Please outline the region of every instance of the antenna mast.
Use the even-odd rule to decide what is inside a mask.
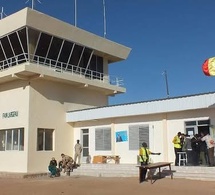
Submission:
[[[3,19],[4,16],[8,16],[4,13],[3,8],[4,7],[2,7],[0,15],[0,19]]]
[[[166,70],[161,74],[164,75],[165,79],[166,88],[167,98],[169,98],[169,93],[168,82],[167,75],[167,71]]]
[[[106,38],[106,11],[105,4],[105,0],[103,0],[103,18],[104,22],[103,20],[104,24],[104,38]]]
[[[75,14],[74,18],[75,22],[75,26],[77,26],[77,0],[74,0],[74,14]]]
[[[1,19],[3,19],[3,8],[2,6],[1,13]]]
[[[41,5],[41,1],[39,0],[31,0],[31,6],[32,10],[34,9],[35,1],[39,2]],[[27,4],[30,0],[27,0],[26,2]]]

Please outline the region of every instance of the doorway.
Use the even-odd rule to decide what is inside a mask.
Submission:
[[[202,131],[206,136],[206,134],[210,134],[209,127],[210,126],[198,126],[198,133],[200,134]]]
[[[208,120],[202,120],[190,121],[186,121],[185,124],[185,129],[186,134],[190,135],[191,137],[195,135],[196,134],[201,134],[199,133],[204,132],[210,134],[210,119],[206,119]]]
[[[81,138],[83,150],[82,153],[82,163],[86,163],[87,159],[87,158],[89,155],[89,129],[81,129],[81,134],[82,134]]]

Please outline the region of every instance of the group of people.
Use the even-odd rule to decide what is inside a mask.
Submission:
[[[186,152],[187,156],[187,165],[194,166],[202,165],[203,166],[215,166],[214,159],[214,151],[215,143],[211,136],[206,132],[201,132],[200,134],[196,134],[192,137],[191,137],[180,132],[179,131],[175,137],[174,137],[172,141],[174,145],[175,159],[175,166],[179,166],[179,152]]]
[[[79,165],[80,167],[82,149],[82,145],[81,145],[79,140],[77,140],[77,142],[74,147],[75,151],[74,159],[70,156],[63,153],[61,155],[61,159],[58,164],[56,160],[53,156],[52,159],[50,161],[48,168],[48,169],[50,172],[50,177],[56,177],[60,176],[60,172],[62,171],[68,175],[70,175],[70,171],[71,173],[75,167],[76,169]],[[78,163],[77,161],[78,159]]]

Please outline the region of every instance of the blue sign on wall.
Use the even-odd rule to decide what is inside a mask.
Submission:
[[[127,131],[120,131],[116,132],[116,142],[123,142],[128,141]]]

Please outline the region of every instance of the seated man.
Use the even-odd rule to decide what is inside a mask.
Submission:
[[[54,157],[53,157],[50,162],[48,168],[48,169],[50,172],[50,177],[55,177],[57,174],[57,162]]]
[[[62,159],[60,163],[59,161],[59,166],[60,170],[62,167],[64,170],[64,174],[66,171],[69,175],[70,171],[73,171],[74,163],[74,162],[73,158],[69,156],[62,153],[61,155]]]

